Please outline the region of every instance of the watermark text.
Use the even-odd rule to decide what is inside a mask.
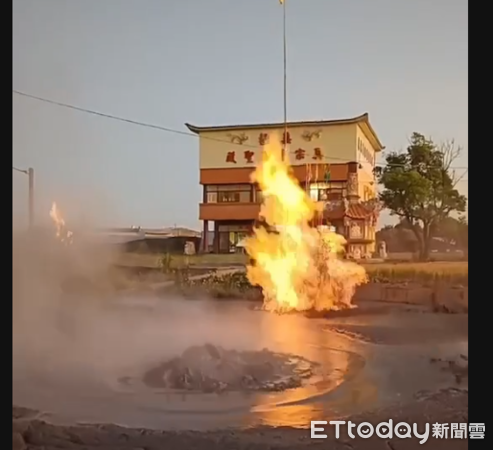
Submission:
[[[428,422],[419,428],[417,423],[410,424],[403,422],[399,422],[394,425],[394,421],[390,419],[386,422],[380,422],[375,426],[368,422],[364,422],[357,424],[351,421],[334,420],[332,421],[311,421],[311,426],[310,433],[312,439],[325,439],[328,437],[326,433],[327,425],[333,426],[335,431],[335,438],[339,440],[343,426],[346,430],[348,435],[351,439],[360,438],[366,439],[375,435],[383,439],[391,439],[395,437],[402,439],[406,439],[414,437],[418,439],[420,444],[427,442],[430,437],[430,425]],[[443,439],[484,439],[485,435],[485,423],[445,423],[435,423],[431,425],[431,438]]]

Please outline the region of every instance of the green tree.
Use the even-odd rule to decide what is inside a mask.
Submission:
[[[387,247],[387,251],[393,253],[405,253],[410,252],[415,253],[417,240],[412,230],[401,222],[394,226],[389,225],[384,227],[376,233],[376,237],[377,241],[385,241]]]
[[[399,216],[404,219],[416,237],[418,244],[420,260],[429,260],[430,246],[435,231],[440,223],[453,212],[465,212],[467,200],[465,196],[460,194],[456,188],[456,184],[460,180],[451,169],[451,164],[460,154],[461,148],[455,146],[454,142],[450,141],[438,146],[431,140],[418,133],[413,133],[406,151],[401,153],[393,152],[386,156],[386,166],[378,173],[379,183],[384,186],[379,198],[392,215]]]
[[[464,251],[466,256],[468,252],[468,222],[466,217],[461,216],[458,218],[448,217],[443,220],[438,224],[436,233],[449,242],[453,243],[459,248]]]

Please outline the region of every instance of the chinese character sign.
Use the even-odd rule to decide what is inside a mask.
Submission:
[[[284,132],[282,137],[281,142],[283,145],[287,144],[291,144],[292,140],[289,132]]]
[[[324,156],[323,157],[322,149],[318,147],[316,147],[315,149],[314,147],[312,159],[315,160],[323,160]]]
[[[236,158],[235,151],[231,151],[227,153],[226,158],[226,162],[229,163],[237,164]]]
[[[311,159],[315,161],[323,161],[325,157],[321,148],[319,147],[315,147],[314,149],[308,150],[301,148],[299,148],[293,151],[294,157],[295,155],[295,160],[299,161],[304,160],[307,156],[307,152],[310,158],[311,155]]]
[[[258,146],[248,146],[248,149],[232,149],[227,151],[225,155],[225,162],[229,164],[236,164],[240,166],[246,166],[255,164],[257,162],[256,157],[257,152],[260,161],[262,157],[263,151],[262,147],[268,144],[270,136],[266,133],[260,133],[258,136]],[[326,155],[321,147],[309,147],[308,148],[304,147],[293,147],[289,153],[293,156],[292,163],[305,164],[303,163],[319,165],[316,163],[323,163],[326,159]],[[291,143],[292,141],[291,137],[288,132],[282,137],[281,142]],[[282,153],[284,156],[284,148],[282,148]]]
[[[269,135],[266,133],[260,133],[258,139],[259,145],[263,146],[267,144],[268,144],[269,140]]]
[[[245,151],[244,150],[244,154],[245,162],[249,164],[250,164],[254,163],[253,159],[255,155],[255,154],[253,151],[249,150]]]
[[[306,151],[304,149],[300,148],[296,150],[295,149],[294,155],[295,153],[295,159],[298,160],[302,160],[306,157],[305,156]]]
[[[448,440],[457,439],[461,440],[472,439],[485,439],[485,423],[435,423],[431,424],[431,437],[430,434],[430,423],[425,423],[419,426],[415,423],[400,422],[394,425],[393,418],[389,420],[375,424],[364,422],[357,424],[350,421],[335,420],[329,421],[311,421],[310,428],[310,437],[313,439],[327,439],[328,435],[325,433],[327,424],[335,427],[335,438],[339,440],[342,427],[346,428],[345,433],[351,439],[361,438],[366,439],[374,436],[378,438],[387,440],[392,439],[409,439],[416,438],[419,444],[425,444],[429,439],[442,440]],[[326,448],[333,448],[329,446]]]
[[[238,162],[242,163],[243,162],[246,164],[254,164],[255,152],[251,150],[246,150],[242,152],[240,152],[240,156],[242,153],[243,157],[243,158],[239,160],[238,161],[236,151],[230,151],[226,153],[225,162],[227,163],[234,164],[238,164]]]

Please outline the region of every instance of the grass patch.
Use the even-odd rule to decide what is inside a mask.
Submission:
[[[200,254],[189,256],[178,254],[171,255],[172,264],[178,267],[185,266],[187,263],[191,265],[212,265],[210,266],[245,265],[248,261],[248,255],[237,253],[239,254]],[[432,265],[446,269],[456,267],[467,267],[467,261],[453,260],[438,260],[427,263],[413,262],[410,254],[389,254],[389,259],[385,262],[370,262],[362,264],[368,266],[380,265],[387,266],[393,266],[397,264],[405,266],[410,265],[418,267],[424,267]],[[115,264],[126,266],[136,266],[153,268],[158,267],[163,255],[155,254],[146,254],[126,252],[121,252],[115,257]],[[409,257],[403,258],[406,255]]]
[[[195,266],[206,266],[217,267],[233,265],[245,265],[249,259],[246,254],[201,254],[190,256],[172,254],[170,260],[170,268],[182,268],[188,265]],[[133,266],[153,268],[157,268],[161,266],[163,255],[149,254],[129,253],[125,252],[118,255],[115,261],[116,264],[123,266]]]
[[[438,281],[450,284],[468,286],[468,261],[463,261],[423,262],[370,262],[362,264],[366,269],[371,281],[387,283],[396,282],[409,282],[427,284]],[[202,266],[206,267],[245,266],[247,262],[247,255],[241,254],[201,254],[188,257],[181,255],[170,255],[169,258],[162,255],[145,255],[130,253],[120,254],[117,261],[119,265],[130,267],[138,267],[164,270],[163,261],[167,267],[165,271],[171,272],[189,267],[193,268]],[[214,284],[218,284],[217,279]]]
[[[368,264],[366,268],[371,282],[384,283],[411,283],[421,285],[432,285],[438,281],[447,285],[468,285],[468,268],[466,263],[459,263],[436,263]],[[179,278],[178,283],[183,293],[205,293],[214,298],[238,298],[256,300],[262,300],[262,293],[259,287],[252,286],[248,280],[245,272],[238,272],[222,275],[213,274],[199,280],[190,280],[186,277]]]
[[[220,275],[213,273],[206,277],[196,280],[190,279],[186,274],[186,270],[176,272],[176,287],[181,294],[190,297],[206,295],[216,299],[239,299],[257,301],[263,300],[262,291],[259,287],[251,285],[246,276],[246,272],[237,272]]]
[[[424,284],[430,284],[438,281],[448,284],[468,286],[468,262],[430,262],[428,263],[386,263],[364,264],[371,281],[387,283],[396,282],[410,282]]]

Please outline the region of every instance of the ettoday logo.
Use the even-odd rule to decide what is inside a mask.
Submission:
[[[430,433],[430,426],[427,422],[424,427],[424,430],[421,434],[418,429],[418,425],[415,423],[411,425],[404,422],[400,422],[394,425],[393,419],[389,419],[389,421],[380,423],[375,426],[367,422],[363,422],[357,425],[351,421],[311,421],[311,438],[319,438],[323,439],[328,437],[324,433],[325,429],[322,425],[329,424],[335,426],[335,435],[336,439],[340,439],[341,427],[346,425],[348,436],[353,439],[359,437],[364,439],[372,437],[374,434],[383,439],[391,439],[395,437],[403,439],[415,437],[421,440],[418,443],[423,444],[428,440]]]

